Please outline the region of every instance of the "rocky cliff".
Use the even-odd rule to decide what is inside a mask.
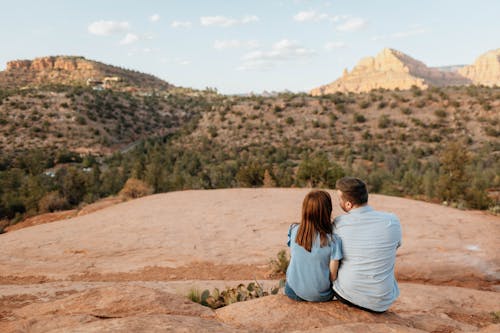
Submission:
[[[493,86],[495,85],[500,86],[500,49],[496,49],[488,52],[480,56],[473,65],[466,66],[458,70],[459,73],[465,77],[469,78],[474,84],[480,84],[488,86]]]
[[[430,68],[423,63],[397,50],[386,48],[381,51],[376,57],[368,57],[363,59],[355,66],[351,72],[344,70],[343,76],[332,83],[322,86],[311,91],[311,95],[319,95],[337,92],[337,91],[346,92],[350,91],[355,92],[364,92],[379,88],[392,89],[409,89],[413,85],[425,89],[429,86],[465,85],[471,83],[470,80],[455,72],[441,71],[435,68]]]
[[[89,80],[93,82],[101,81],[110,77],[116,78],[119,83],[115,84],[117,89],[121,88],[152,89],[170,89],[172,85],[151,75],[141,73],[105,64],[77,56],[51,56],[47,57],[36,58],[32,60],[15,60],[7,63],[6,70],[0,73],[0,88],[5,87],[11,88],[13,87],[36,86],[47,84],[86,85]]]

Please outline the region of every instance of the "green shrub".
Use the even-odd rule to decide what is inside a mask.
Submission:
[[[211,293],[208,289],[201,292],[196,289],[192,289],[187,296],[192,301],[211,308],[216,309],[238,302],[245,301],[270,295],[274,295],[278,293],[280,289],[284,287],[284,281],[282,280],[279,285],[272,288],[268,291],[264,290],[261,284],[256,281],[249,283],[246,287],[244,284],[240,284],[236,287],[232,288],[227,288],[221,292],[217,287]]]
[[[388,115],[383,115],[379,117],[378,123],[378,127],[382,129],[384,129],[390,126],[391,125],[391,121]]]
[[[40,213],[45,213],[63,210],[69,209],[70,207],[68,202],[66,198],[62,197],[58,191],[54,191],[46,194],[42,198],[38,203],[38,209]]]
[[[445,118],[447,115],[446,111],[443,109],[438,109],[434,111],[434,115],[438,117],[439,118]]]
[[[357,123],[362,123],[366,122],[366,119],[364,115],[357,113],[356,112],[353,116],[354,121]]]
[[[280,250],[277,255],[277,258],[275,259],[270,260],[270,263],[271,269],[274,274],[279,274],[281,275],[286,274],[287,269],[289,265],[290,259],[288,255],[286,250]]]

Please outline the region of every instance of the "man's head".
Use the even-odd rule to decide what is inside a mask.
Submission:
[[[340,203],[340,207],[346,212],[350,211],[351,209],[365,205],[368,201],[368,192],[365,183],[361,180],[357,178],[351,177],[343,177],[336,182],[336,188]]]

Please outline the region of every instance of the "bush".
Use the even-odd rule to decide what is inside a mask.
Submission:
[[[353,116],[354,121],[357,123],[362,123],[366,122],[366,118],[361,114],[357,113],[356,112]]]
[[[283,275],[281,274],[286,274],[287,269],[289,265],[290,259],[288,255],[287,254],[286,250],[280,250],[277,255],[277,258],[270,261],[270,265],[273,273]]]
[[[363,109],[364,109],[368,108],[371,104],[371,102],[366,100],[365,101],[361,101],[359,104],[359,106]]]
[[[382,129],[384,129],[390,126],[391,125],[391,121],[388,115],[383,115],[379,118],[378,123],[378,127]]]
[[[437,116],[439,118],[445,118],[447,115],[446,111],[442,109],[438,109],[434,111],[435,116]]]
[[[123,188],[119,193],[120,196],[126,199],[133,199],[149,195],[153,193],[153,189],[148,185],[144,182],[138,179],[132,178],[128,179]]]
[[[45,213],[63,210],[69,209],[70,206],[66,198],[64,198],[58,191],[54,191],[46,194],[42,197],[38,203],[38,208],[40,213]]]

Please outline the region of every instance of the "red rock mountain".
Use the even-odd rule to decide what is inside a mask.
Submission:
[[[500,49],[496,49],[488,52],[480,56],[473,65],[466,66],[458,70],[460,74],[470,79],[475,84],[480,84],[488,86],[500,85]]]
[[[476,84],[482,84],[492,86],[496,84],[500,86],[500,49],[489,52],[479,57],[475,64],[454,70],[446,71],[429,67],[422,62],[396,50],[387,48],[381,51],[377,56],[364,58],[350,71],[344,70],[342,77],[331,83],[311,90],[311,95],[319,95],[339,92],[366,92],[377,88],[394,89],[398,88],[404,90],[416,86],[423,89],[433,86],[446,86]]]
[[[38,58],[31,60],[16,60],[8,62],[5,71],[0,72],[0,87],[10,88],[14,87],[37,86],[47,84],[59,84],[82,85],[97,82],[107,82],[119,88],[133,87],[137,89],[142,89],[146,90],[155,89],[159,90],[172,88],[172,85],[154,76],[133,71],[87,59],[77,56],[51,56]]]

